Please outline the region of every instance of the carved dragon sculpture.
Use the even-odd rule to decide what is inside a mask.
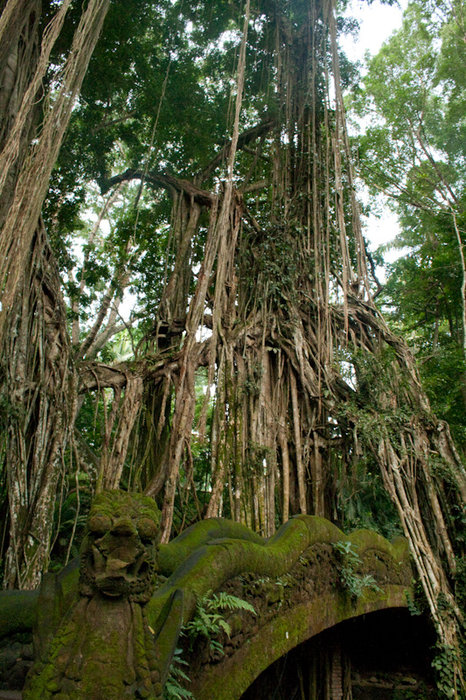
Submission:
[[[160,515],[154,501],[141,495],[110,491],[97,496],[90,511],[86,535],[81,548],[79,572],[75,563],[58,575],[45,575],[39,592],[0,592],[0,637],[30,626],[34,618],[35,662],[28,676],[23,694],[24,700],[120,700],[124,698],[143,698],[161,700],[165,681],[182,625],[192,618],[198,600],[210,590],[219,590],[224,583],[245,572],[258,577],[277,577],[292,570],[304,553],[325,542],[327,547],[345,537],[339,529],[324,519],[311,516],[297,516],[281,527],[274,537],[266,541],[241,524],[221,519],[205,520],[195,524],[167,545],[158,544]],[[366,532],[372,544],[394,562],[404,561],[401,565],[407,572],[405,544],[399,551],[378,535]],[[364,541],[364,531],[351,535],[356,543]],[[397,586],[403,592],[406,584]],[[200,697],[211,697],[201,692]]]
[[[152,499],[120,492],[110,492],[97,497],[90,512],[87,531],[81,550],[79,578],[79,595],[64,614],[61,622],[56,630],[51,630],[50,625],[38,629],[40,656],[29,675],[23,695],[24,700],[79,698],[158,698],[162,690],[160,669],[156,657],[152,633],[146,620],[145,605],[153,594],[157,578],[157,540],[159,529],[159,512]]]

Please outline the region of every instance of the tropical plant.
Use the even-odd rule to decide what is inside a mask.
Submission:
[[[190,680],[188,676],[182,668],[188,665],[186,661],[182,656],[182,650],[177,648],[174,653],[167,679],[164,686],[163,693],[164,700],[179,700],[190,699],[195,700],[194,695],[185,686]]]
[[[196,610],[192,619],[183,626],[183,633],[187,635],[190,640],[191,648],[198,637],[205,637],[208,641],[211,650],[222,655],[224,654],[223,647],[216,637],[222,634],[230,635],[231,631],[231,626],[225,618],[225,612],[242,611],[255,615],[255,609],[249,602],[232,594],[224,592],[214,593],[213,595],[211,591],[197,601]]]
[[[369,574],[360,575],[356,572],[361,565],[362,561],[353,544],[349,541],[341,541],[334,543],[333,547],[339,558],[339,567],[340,583],[350,594],[354,598],[360,598],[366,590],[381,591],[381,590],[373,576]]]

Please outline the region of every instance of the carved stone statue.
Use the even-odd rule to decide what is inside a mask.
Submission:
[[[219,640],[218,646],[226,651],[214,661],[200,650],[189,662],[190,688],[197,700],[237,700],[264,668],[305,640],[346,619],[389,607],[404,607],[412,576],[405,542],[389,543],[376,533],[364,530],[345,535],[329,521],[314,516],[298,515],[287,522],[267,541],[240,523],[214,518],[196,523],[168,544],[158,544],[160,512],[152,498],[111,490],[97,496],[91,509],[79,559],[57,575],[46,574],[38,591],[6,591],[0,593],[0,638],[34,628],[34,664],[27,678],[23,694],[24,700],[114,700],[135,699],[160,700],[182,626],[194,618],[199,601],[229,585],[240,599],[248,600],[258,615],[236,616],[231,639]],[[341,584],[341,543],[355,548],[360,557],[360,569],[352,574],[378,583],[356,600]]]
[[[116,598],[126,598],[132,602],[147,603],[151,597],[154,590],[157,571],[157,543],[159,531],[160,514],[152,499],[117,491],[97,496],[90,512],[86,537],[81,548],[80,579],[80,591],[82,595],[91,597],[98,593],[105,597]]]
[[[79,581],[79,597],[69,608],[55,632],[47,625],[38,630],[40,655],[29,676],[23,695],[24,700],[86,698],[90,699],[157,698],[162,692],[161,676],[156,657],[153,636],[146,619],[144,607],[153,594],[157,573],[157,540],[159,529],[159,512],[152,499],[122,492],[108,492],[96,497],[90,513],[87,532],[81,550]]]

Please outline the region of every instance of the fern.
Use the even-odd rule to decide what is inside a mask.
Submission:
[[[194,696],[189,690],[184,687],[183,683],[189,683],[190,679],[181,667],[181,665],[188,666],[188,664],[182,657],[182,650],[177,648],[175,651],[170,667],[168,677],[165,683],[163,695],[164,700],[195,700]]]
[[[213,595],[210,599],[211,609],[230,610],[230,611],[239,610],[243,610],[249,612],[254,615],[256,614],[255,610],[251,603],[234,595],[225,592],[221,592]]]
[[[199,636],[203,636],[208,639],[211,650],[223,654],[223,650],[222,645],[214,638],[223,632],[229,636],[231,632],[231,627],[224,617],[223,612],[228,611],[243,610],[255,615],[255,609],[250,603],[234,595],[224,592],[213,594],[209,592],[198,601],[195,614],[192,620],[187,623],[184,627],[184,632],[193,640]]]
[[[214,638],[223,632],[229,636],[232,628],[224,618],[223,611],[243,610],[255,615],[254,607],[248,602],[236,596],[223,592],[214,594],[210,591],[198,601],[193,619],[183,626],[182,633],[191,639],[190,647],[192,650],[194,640],[201,636],[206,637],[209,641],[209,648],[220,655],[224,655],[223,646]],[[193,694],[183,686],[191,681],[180,665],[189,665],[181,656],[182,650],[176,649],[169,671],[169,675],[164,688],[164,700],[195,700]]]
[[[353,598],[357,598],[361,597],[366,589],[380,592],[381,590],[373,576],[369,574],[363,575],[357,574],[356,570],[362,563],[361,559],[356,551],[354,550],[351,542],[347,541],[345,542],[337,542],[333,544],[333,548],[338,554],[340,558],[340,564],[339,568],[340,578],[340,582],[349,592]]]

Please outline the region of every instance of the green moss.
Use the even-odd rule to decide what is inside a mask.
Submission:
[[[103,491],[95,497],[89,515],[89,519],[93,516],[102,514],[107,515],[111,518],[117,518],[121,516],[125,516],[133,518],[142,518],[146,517],[153,520],[158,524],[160,523],[160,512],[154,500],[141,494],[135,493],[129,493],[118,490]]]
[[[362,556],[366,550],[376,549],[380,552],[384,552],[396,561],[399,560],[400,554],[405,560],[407,542],[402,538],[397,538],[397,544],[395,545],[390,542],[378,533],[367,529],[359,529],[352,532],[346,537],[357,549],[360,556]]]
[[[399,536],[395,538],[391,542],[393,549],[394,557],[396,561],[402,563],[406,565],[410,565],[411,558],[408,541],[403,537]]]
[[[197,547],[178,567],[170,577],[155,593],[148,605],[148,617],[151,625],[154,625],[164,606],[175,590],[181,590],[184,595],[184,621],[189,620],[194,611],[196,600],[203,596],[210,590],[218,590],[224,582],[243,572],[252,572],[259,576],[279,576],[289,571],[301,553],[313,544],[319,542],[331,543],[349,539],[362,549],[379,549],[393,557],[395,550],[389,542],[376,533],[366,530],[359,530],[346,537],[341,530],[324,518],[303,515],[293,518],[283,525],[272,538],[267,541],[255,537],[251,539],[207,539],[207,543]],[[223,523],[206,521],[208,526],[201,522],[194,525],[184,539],[188,543],[185,549],[190,549],[198,542],[204,542],[209,533],[222,531]],[[180,541],[174,540],[175,550],[174,562],[179,560]],[[164,562],[169,560],[171,544],[167,544],[164,550]],[[223,532],[236,531],[228,521]],[[250,532],[241,525],[237,531],[243,535]]]
[[[39,591],[4,591],[0,592],[0,637],[8,636],[16,632],[31,630],[35,621]]]
[[[156,698],[161,691],[160,676],[152,638],[141,606],[150,596],[154,579],[157,528],[160,521],[160,514],[153,500],[143,496],[114,491],[100,494],[95,500],[90,511],[88,529],[81,551],[80,584],[78,589],[76,571],[73,567],[58,576],[46,576],[39,597],[38,638],[40,655],[27,681],[23,697],[28,700],[41,700],[77,697],[93,698],[104,697],[110,700],[121,700],[122,696]],[[99,575],[106,586],[101,589],[92,585]],[[125,573],[116,578],[118,585],[112,583],[113,571]],[[160,686],[160,692],[155,693],[153,681]],[[167,650],[168,657],[173,651]]]
[[[263,546],[266,542],[258,535],[242,524],[234,521],[217,518],[211,518],[196,523],[184,531],[176,538],[167,544],[160,545],[159,554],[159,570],[164,576],[169,576],[196,550],[202,546],[216,540],[225,539],[238,539],[256,543]]]
[[[125,691],[129,697],[136,697],[136,690],[144,688],[147,692],[144,697],[155,698],[151,678],[151,660],[146,647],[144,620],[139,606],[124,600],[114,601],[101,598],[84,599],[77,603],[56,634],[49,648],[47,662],[36,669],[29,679],[23,694],[24,700],[46,700],[58,693],[68,698],[77,697],[89,698],[100,697],[110,700],[120,700]]]
[[[154,630],[154,641],[157,659],[157,664],[159,669],[162,683],[167,678],[171,661],[174,655],[182,625],[183,615],[183,596],[181,591],[176,590],[166,602],[156,622],[156,626]]]

